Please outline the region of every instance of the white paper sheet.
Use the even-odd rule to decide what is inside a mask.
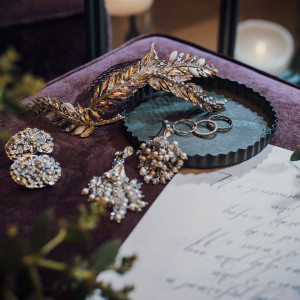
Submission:
[[[99,279],[111,282],[116,287],[121,287],[125,284],[135,284],[135,291],[130,295],[133,300],[245,299],[260,300],[281,300],[300,299],[300,181],[299,170],[288,160],[292,152],[276,147],[268,146],[263,152],[248,161],[232,167],[212,172],[205,171],[199,174],[177,174],[154,203],[121,247],[120,255],[130,255],[134,253],[138,255],[138,259],[127,275],[118,276],[110,271]]]

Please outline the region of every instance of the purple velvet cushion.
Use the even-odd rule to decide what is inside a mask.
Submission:
[[[0,226],[2,235],[7,224],[15,223],[20,226],[21,234],[28,234],[32,221],[39,212],[50,207],[54,209],[56,217],[67,216],[74,210],[77,205],[86,201],[86,197],[80,195],[81,189],[87,185],[91,177],[102,174],[111,168],[114,153],[129,144],[123,133],[121,122],[97,129],[89,138],[81,139],[62,132],[49,121],[44,118],[32,116],[28,119],[22,118],[0,119],[1,127],[8,127],[16,132],[27,127],[36,127],[50,133],[54,139],[55,146],[53,156],[62,166],[62,177],[54,186],[34,191],[25,189],[12,182],[9,173],[11,162],[6,156],[2,146],[0,154],[0,170],[1,186],[0,197],[1,213]],[[115,64],[141,57],[147,53],[152,42],[156,44],[155,48],[160,58],[167,59],[170,52],[176,49],[185,52],[191,52],[205,58],[210,63],[214,63],[219,70],[219,75],[243,83],[259,92],[272,102],[279,116],[279,122],[272,144],[292,150],[299,142],[299,130],[300,92],[299,88],[285,83],[263,73],[247,67],[199,47],[169,37],[152,35],[137,38],[128,42],[119,48],[48,83],[39,95],[51,96],[67,102],[76,103],[82,93],[98,74]],[[112,237],[126,238],[148,208],[141,213],[135,213],[129,212],[121,225],[109,221],[108,217],[104,219],[100,228],[95,231],[92,247]],[[145,196],[145,200],[149,202],[149,207],[163,189],[162,185],[143,184],[142,189]],[[127,159],[125,167],[129,179],[136,178],[141,179],[138,173],[137,164],[137,157],[134,155]],[[120,111],[122,103],[115,108],[115,112]],[[31,99],[25,99],[25,103]]]

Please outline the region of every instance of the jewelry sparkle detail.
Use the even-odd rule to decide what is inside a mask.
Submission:
[[[82,195],[89,195],[88,201],[104,201],[108,207],[112,207],[112,211],[110,214],[110,219],[120,223],[125,216],[128,209],[132,211],[141,211],[148,203],[142,200],[143,196],[140,189],[142,184],[135,179],[129,181],[129,179],[126,175],[124,167],[124,162],[125,158],[133,154],[133,148],[129,146],[121,152],[116,152],[116,157],[113,162],[112,169],[101,176],[94,176],[87,186],[89,187],[82,190]]]
[[[42,130],[38,130],[37,128],[27,128],[19,132],[13,136],[8,141],[5,146],[5,150],[8,157],[12,160],[14,160],[26,154],[39,154],[43,153],[48,154],[52,153],[54,145],[51,135]]]
[[[54,185],[61,175],[61,169],[58,162],[55,162],[54,158],[50,157],[46,154],[38,156],[36,155],[28,155],[17,158],[11,166],[10,171],[11,176],[14,181],[19,184],[28,188],[41,188],[47,185]]]

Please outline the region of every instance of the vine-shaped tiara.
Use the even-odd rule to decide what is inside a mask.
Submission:
[[[86,91],[84,100],[89,99],[89,107],[83,108],[79,103],[74,107],[71,103],[63,102],[52,97],[38,97],[32,102],[27,105],[28,109],[39,114],[44,114],[50,119],[56,122],[58,126],[64,127],[64,131],[83,137],[90,136],[97,126],[109,124],[120,120],[124,117],[119,114],[110,119],[102,118],[112,105],[114,100],[124,100],[130,95],[135,93],[138,89],[143,87],[148,83],[153,89],[169,92],[189,102],[201,109],[209,112],[218,110],[223,107],[226,100],[217,100],[207,96],[204,92],[202,87],[190,81],[193,77],[210,77],[216,75],[217,71],[212,64],[210,67],[203,58],[198,59],[197,55],[192,57],[190,53],[185,55],[183,52],[173,51],[167,61],[159,59],[153,45],[152,43],[150,52],[140,59],[130,61],[113,66],[96,78],[90,87]]]

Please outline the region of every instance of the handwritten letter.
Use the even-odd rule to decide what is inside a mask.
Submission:
[[[259,155],[243,164],[213,172],[205,172],[198,174],[178,174],[158,198],[122,246],[121,255],[138,254],[138,260],[132,270],[125,276],[118,277],[108,272],[101,280],[110,281],[117,287],[133,283],[136,287],[131,299],[140,300],[177,300],[218,299],[287,300],[300,299],[300,179],[299,172],[289,161],[290,151],[270,146]]]

